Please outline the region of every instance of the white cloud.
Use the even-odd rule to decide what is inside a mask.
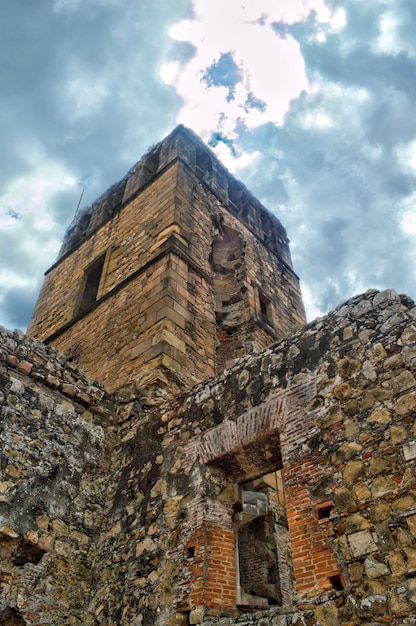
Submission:
[[[69,77],[65,87],[65,96],[64,101],[66,105],[68,118],[73,122],[83,118],[90,117],[98,112],[109,95],[110,91],[105,78],[93,74],[85,69],[77,65],[71,68]]]
[[[416,173],[416,140],[412,141],[407,144],[402,145],[396,150],[397,156],[403,168],[408,171],[413,171],[411,172]]]
[[[304,90],[311,88],[306,75],[303,57],[298,42],[290,36],[280,37],[273,28],[273,24],[279,22],[290,24],[306,19],[312,10],[327,30],[341,30],[345,24],[345,12],[340,9],[332,14],[324,0],[229,0],[225,3],[221,0],[193,0],[193,18],[180,21],[172,26],[169,32],[172,41],[191,44],[195,51],[194,57],[184,63],[168,60],[161,66],[160,78],[175,89],[182,102],[176,121],[191,127],[207,142],[215,129],[232,140],[238,138],[238,127],[242,124],[250,130],[270,122],[281,126],[292,101]],[[230,54],[240,73],[241,79],[235,86],[231,98],[227,86],[208,84],[203,79],[206,72],[225,54]],[[234,171],[241,166],[220,142],[216,149],[219,157]],[[330,124],[330,118],[324,114],[314,114],[308,122],[320,125]],[[251,97],[265,106],[249,106]]]
[[[416,193],[409,198],[408,206],[404,210],[400,222],[401,227],[404,233],[412,237],[416,237]]]
[[[386,53],[395,53],[399,52],[403,49],[398,38],[397,34],[398,20],[396,15],[392,11],[388,11],[381,17],[380,24],[380,34],[374,46],[376,50]]]
[[[329,22],[330,26],[333,31],[339,31],[343,29],[345,27],[346,23],[346,14],[344,9],[340,8],[330,17]]]
[[[293,21],[308,12],[310,6],[316,5],[322,13],[323,2],[279,2],[265,0],[257,2],[231,0],[225,4],[219,0],[213,0],[208,3],[200,0],[193,2],[194,19],[180,21],[170,29],[170,37],[176,41],[190,43],[196,50],[194,57],[182,66],[177,62],[168,61],[161,67],[161,79],[174,87],[183,102],[177,121],[185,123],[206,139],[215,127],[232,137],[237,122],[244,122],[250,129],[268,121],[280,124],[291,100],[308,86],[302,56],[297,43],[291,38],[279,38],[272,28],[272,22],[283,19]],[[223,55],[230,52],[243,78],[236,87],[234,97],[226,101],[228,90],[221,86],[208,86],[202,79],[207,69]],[[250,93],[267,105],[264,111],[244,106]],[[221,21],[217,16],[221,12]]]
[[[65,168],[60,166],[55,162],[50,162],[43,160],[40,167],[32,172],[30,176],[15,179],[11,184],[4,194],[0,195],[0,206],[7,207],[19,214],[25,217],[30,216],[33,218],[39,213],[39,218],[43,220],[46,216],[42,212],[57,192],[66,190],[76,185],[76,180],[69,174]],[[19,223],[18,219],[15,223]]]
[[[22,262],[1,272],[0,277],[0,287],[3,291],[32,283],[34,275],[41,276],[44,270],[58,251],[62,235],[62,224],[57,222],[51,207],[56,194],[74,188],[74,197],[77,193],[75,179],[69,175],[66,170],[55,163],[46,161],[28,177],[15,179],[5,193],[0,196],[0,226],[4,235],[8,236],[9,253],[19,256]],[[24,259],[31,259],[31,264],[25,264]]]

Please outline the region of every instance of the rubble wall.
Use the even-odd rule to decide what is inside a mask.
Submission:
[[[152,407],[149,395],[127,388],[109,405],[102,388],[83,376],[64,356],[18,334],[2,331],[2,389],[4,400],[1,497],[1,611],[12,611],[16,623],[109,626],[172,626],[176,624],[290,626],[414,625],[416,606],[416,439],[415,421],[416,311],[413,301],[392,291],[370,291],[351,300],[263,352],[241,359],[231,368],[169,402]],[[282,530],[277,557],[281,599],[266,607],[267,599],[239,593],[235,553],[236,522],[241,511],[241,485],[277,470],[283,472],[287,518],[280,509],[273,511]],[[262,539],[260,522],[255,541]]]
[[[0,624],[68,624],[80,626],[86,624],[83,618],[91,589],[93,566],[97,551],[96,534],[102,522],[110,460],[104,453],[104,436],[110,417],[102,386],[83,375],[64,354],[49,348],[18,331],[10,332],[0,327],[0,395],[1,401],[0,446]]]
[[[120,586],[116,596],[124,608],[123,620],[115,623],[154,624],[246,624],[277,625],[302,624],[328,626],[360,624],[413,624],[416,607],[416,445],[415,418],[416,310],[412,301],[393,292],[370,291],[345,303],[326,317],[314,321],[272,348],[242,360],[218,377],[208,380],[138,423],[134,419],[134,404],[125,404],[126,434],[122,463],[125,470],[118,491],[116,508],[109,514],[115,535],[106,537],[100,553],[109,561],[115,545],[130,545],[122,567],[128,587],[120,580],[108,582],[108,590]],[[279,467],[283,468],[290,544],[286,544],[285,559],[290,551],[291,564],[278,564],[293,575],[282,605],[265,608],[239,605],[235,590],[236,573],[233,561],[236,504],[240,482]],[[134,501],[140,504],[136,516],[130,506]],[[109,617],[117,609],[107,606]]]

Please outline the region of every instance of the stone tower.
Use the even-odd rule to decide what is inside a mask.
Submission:
[[[180,125],[168,137],[151,149],[125,176],[89,207],[79,213],[69,228],[57,261],[48,271],[28,332],[40,340],[64,351],[111,392],[134,382],[142,388],[149,384],[177,392],[226,368],[237,358],[265,348],[305,321],[298,279],[292,268],[287,236],[279,220],[264,208],[243,185],[230,174],[201,140],[188,129]]]

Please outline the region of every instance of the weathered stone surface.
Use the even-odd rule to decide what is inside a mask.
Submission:
[[[189,613],[189,624],[202,624],[204,620],[204,613],[203,609],[195,609]]]
[[[339,626],[338,610],[335,604],[327,602],[326,604],[316,607],[315,612],[317,623],[323,626]]]
[[[410,461],[415,459],[416,457],[416,440],[406,442],[403,446],[403,455],[406,461]]]
[[[371,525],[367,518],[362,515],[356,513],[351,515],[346,519],[345,524],[345,528],[347,533],[351,534],[366,529],[371,528]]]
[[[364,464],[360,461],[351,461],[346,464],[344,469],[342,473],[343,479],[348,483],[355,483],[358,479],[358,478],[362,476],[364,472]]]
[[[360,482],[356,484],[355,484],[352,489],[352,494],[355,500],[360,501],[364,501],[368,500],[371,496],[371,492],[367,486],[364,482]]]
[[[392,502],[392,506],[396,511],[400,512],[413,511],[416,507],[416,491],[409,491],[409,492],[398,497]]]
[[[344,462],[349,460],[355,456],[362,451],[362,445],[358,443],[354,442],[344,442],[332,456],[331,460],[334,465],[338,465]]]
[[[371,492],[374,498],[379,498],[387,494],[396,490],[397,488],[397,484],[393,479],[388,476],[382,476],[374,479],[371,486]]]
[[[373,557],[369,557],[365,559],[364,566],[366,574],[369,578],[373,579],[388,575],[390,572],[389,568],[383,563],[379,561]]]
[[[367,614],[374,615],[381,615],[385,613],[387,606],[387,596],[385,595],[377,594],[368,596],[361,600],[360,607],[365,616]]]
[[[335,490],[334,495],[334,502],[337,509],[340,512],[346,511],[353,507],[354,505],[353,499],[351,493],[348,489],[344,487],[340,487]]]
[[[378,547],[373,538],[372,534],[367,530],[363,530],[353,534],[348,537],[349,542],[353,556],[357,557],[361,556],[377,551]]]

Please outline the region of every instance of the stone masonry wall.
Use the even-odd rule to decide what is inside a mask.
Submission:
[[[17,333],[2,332],[2,389],[4,401],[1,496],[1,610],[18,623],[117,626],[222,625],[301,626],[415,625],[416,604],[416,309],[412,301],[391,291],[370,291],[351,300],[261,353],[243,358],[230,369],[153,410],[140,392],[124,389],[109,405],[102,388],[82,375],[63,355]],[[264,607],[264,598],[238,604],[235,552],[235,523],[241,507],[241,484],[280,469],[284,476],[289,544],[284,536],[284,556],[276,564],[283,574],[282,604]],[[285,527],[280,510],[279,525]]]
[[[174,203],[174,192],[176,185],[176,167],[174,166],[159,177],[159,184],[147,188],[121,211],[116,213],[75,250],[60,261],[57,267],[53,266],[47,273],[40,297],[29,327],[29,332],[43,341],[75,317],[83,287],[82,278],[88,265],[103,254],[107,253],[106,265],[103,280],[101,281],[99,297],[103,296],[146,264],[154,255],[164,237],[163,232],[175,222]]]
[[[102,387],[82,374],[64,354],[49,348],[18,331],[13,333],[0,328],[0,397],[1,401],[0,450],[0,624],[65,624],[84,626],[83,618],[92,583],[92,567],[97,554],[96,533],[101,524],[110,460],[104,453],[104,437],[111,439],[109,428],[110,416]]]
[[[203,383],[189,393],[136,423],[133,402],[124,405],[125,442],[120,453],[124,470],[117,492],[117,507],[108,513],[108,524],[113,524],[114,534],[106,537],[99,554],[109,562],[115,545],[131,545],[123,560],[123,575],[129,582],[128,590],[121,577],[108,584],[124,607],[123,624],[232,624],[348,626],[362,624],[413,624],[416,607],[416,525],[416,442],[415,421],[416,309],[411,301],[394,293],[371,291],[346,303],[324,318],[315,321],[259,355],[244,358],[224,374]],[[290,532],[293,570],[292,589],[285,593],[283,606],[246,608],[237,604],[234,559],[234,515],[239,498],[238,483],[281,467],[284,473],[288,527]],[[128,514],[129,502],[140,502],[139,516]],[[107,604],[108,622],[117,609]]]

